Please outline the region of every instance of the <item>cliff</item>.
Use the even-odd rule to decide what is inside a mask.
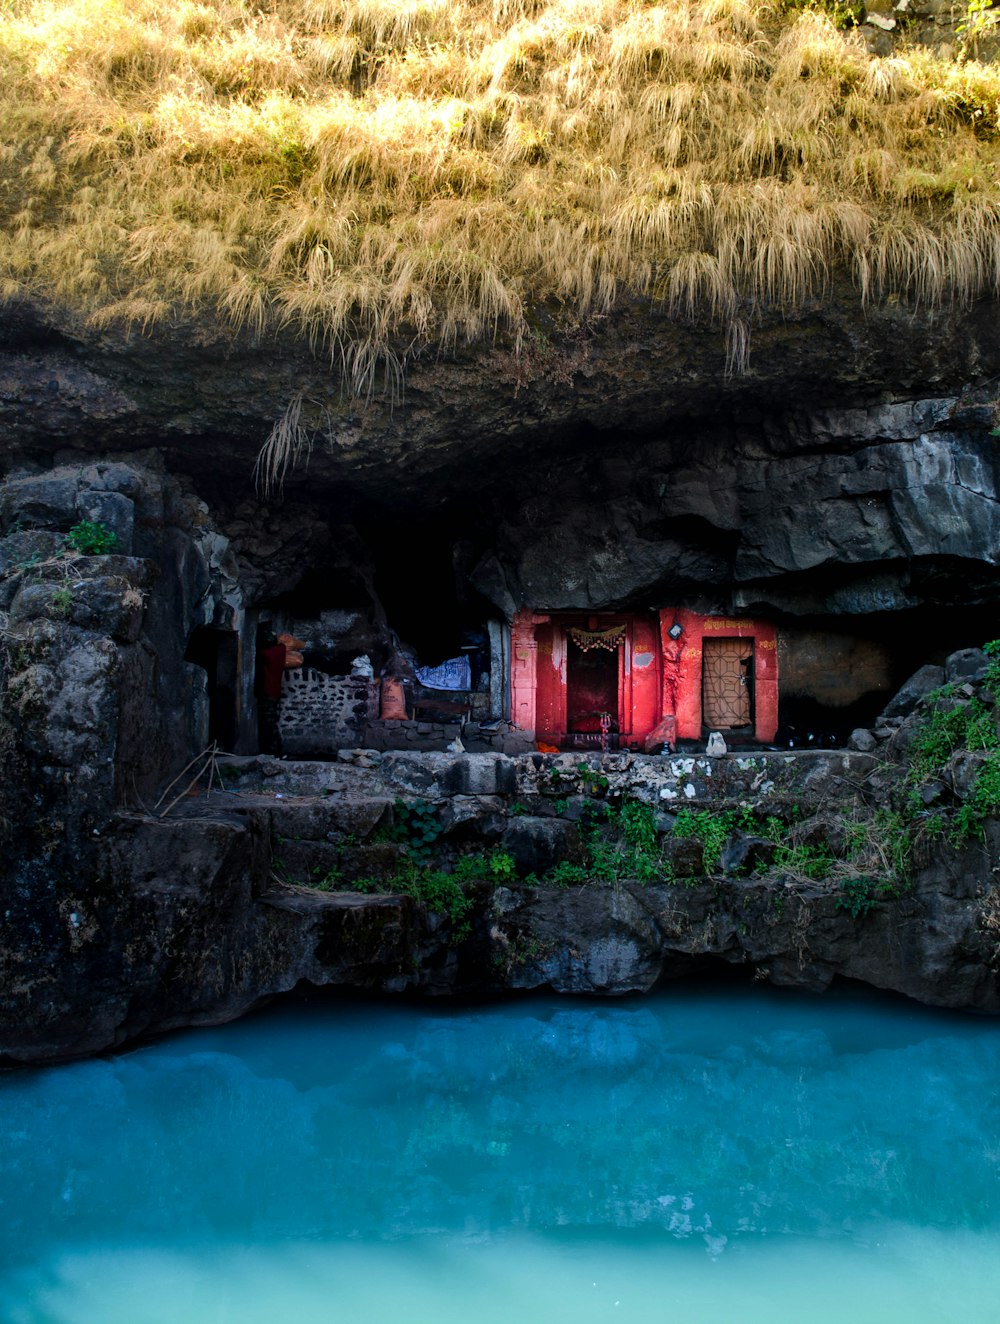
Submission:
[[[998,502],[998,81],[989,11],[859,8],[831,15],[742,2],[698,5],[478,3],[200,5],[169,10],[145,0],[84,23],[76,7],[24,4],[0,17],[0,94],[9,131],[0,158],[0,847],[0,1052],[22,1061],[94,1052],[168,1026],[227,1018],[304,980],[373,988],[477,992],[539,986],[598,993],[642,989],[711,960],[808,988],[851,977],[939,1004],[996,1010],[992,681],[960,658],[995,633]],[[463,752],[534,748],[534,731],[510,731],[510,624],[518,613],[661,613],[671,608],[766,620],[777,634],[779,740],[706,763],[701,740],[667,758],[627,748],[610,755]],[[406,676],[478,647],[491,654],[459,710],[406,729],[426,755],[367,749],[357,712],[311,764],[261,757],[254,656],[260,628],[304,631],[318,672],[346,683],[358,658]],[[886,705],[903,681],[927,666],[971,691]],[[406,831],[418,804],[435,841],[433,858],[416,857]],[[913,721],[949,739],[923,756]],[[213,744],[233,758],[192,765]],[[209,766],[228,783],[205,793]]]

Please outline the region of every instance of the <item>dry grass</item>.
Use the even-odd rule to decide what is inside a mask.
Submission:
[[[294,469],[304,454],[308,460],[312,444],[310,435],[301,425],[302,398],[300,394],[293,397],[282,416],[275,424],[259,452],[254,470],[255,486],[265,498],[283,492],[285,478],[290,467]]]
[[[137,326],[220,317],[255,334],[290,326],[336,358],[361,389],[372,389],[388,350],[397,364],[415,343],[455,344],[504,334],[517,346],[540,304],[570,326],[607,312],[624,296],[650,298],[676,317],[714,316],[726,327],[730,363],[744,362],[752,319],[763,306],[791,307],[824,294],[836,274],[850,272],[865,300],[897,295],[932,304],[996,292],[1000,275],[1000,75],[993,67],[943,61],[926,52],[879,60],[817,12],[782,12],[754,0],[190,0],[4,0],[0,5],[0,293],[32,292],[99,326]]]

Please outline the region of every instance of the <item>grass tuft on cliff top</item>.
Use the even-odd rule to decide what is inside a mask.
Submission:
[[[465,0],[170,0],[0,0],[0,294],[42,297],[101,328],[220,319],[255,333],[290,326],[344,363],[363,389],[386,351],[509,335],[518,344],[542,302],[571,325],[605,313],[624,297],[651,300],[676,317],[712,316],[726,326],[737,360],[757,308],[793,307],[824,293],[835,273],[849,272],[865,300],[897,295],[932,305],[996,291],[1000,280],[1000,74],[994,67],[915,50],[895,58],[876,58],[818,11],[779,8],[752,0]]]

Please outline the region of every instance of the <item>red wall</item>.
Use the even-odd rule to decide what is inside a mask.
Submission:
[[[708,616],[684,610],[663,609],[657,614],[641,613],[628,617],[599,614],[597,629],[628,620],[621,694],[624,743],[641,743],[664,715],[676,714],[678,738],[702,740],[702,657],[705,637],[740,637],[754,640],[755,696],[755,738],[763,743],[773,740],[777,727],[778,682],[775,626],[748,618]],[[586,619],[580,614],[546,615],[526,610],[518,612],[512,625],[512,720],[543,739],[557,737],[566,731],[566,659],[568,646],[564,625]],[[667,632],[676,620],[684,629],[676,643]]]
[[[542,736],[549,736],[566,731],[566,642],[564,632],[551,621],[536,627],[535,635],[537,643],[536,660],[536,715],[535,730]]]
[[[660,615],[660,631],[663,653],[663,712],[676,712],[678,738],[702,739],[702,660],[704,639],[713,637],[748,638],[754,640],[755,702],[755,739],[764,742],[772,741],[777,729],[778,689],[776,631],[774,626],[754,619],[703,615],[684,610],[661,610]],[[684,628],[679,641],[671,640],[668,631],[675,620]]]
[[[573,646],[566,637],[566,624],[586,624],[588,618],[583,614],[568,614],[552,617],[524,611],[517,614],[512,629],[512,711],[518,724],[535,731],[540,739],[553,738],[567,732],[567,650]],[[598,614],[596,628],[605,629],[624,622],[627,627],[619,701],[622,742],[641,742],[659,720],[661,678],[657,616],[650,614],[631,616]]]
[[[660,719],[661,687],[660,648],[656,617],[650,614],[633,617],[632,644],[628,661],[631,665],[632,693],[631,711],[632,719],[629,740],[641,743]]]

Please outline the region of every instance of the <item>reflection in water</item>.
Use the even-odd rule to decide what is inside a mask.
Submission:
[[[745,990],[679,991],[627,1004],[537,1000],[481,1009],[320,1003],[288,1006],[222,1030],[192,1032],[115,1059],[5,1076],[0,1083],[5,1142],[0,1162],[0,1318],[19,1324],[199,1324],[210,1321],[435,1321],[682,1320],[707,1324],[829,1320],[994,1321],[999,1313],[1000,1025],[855,998],[806,999]]]

